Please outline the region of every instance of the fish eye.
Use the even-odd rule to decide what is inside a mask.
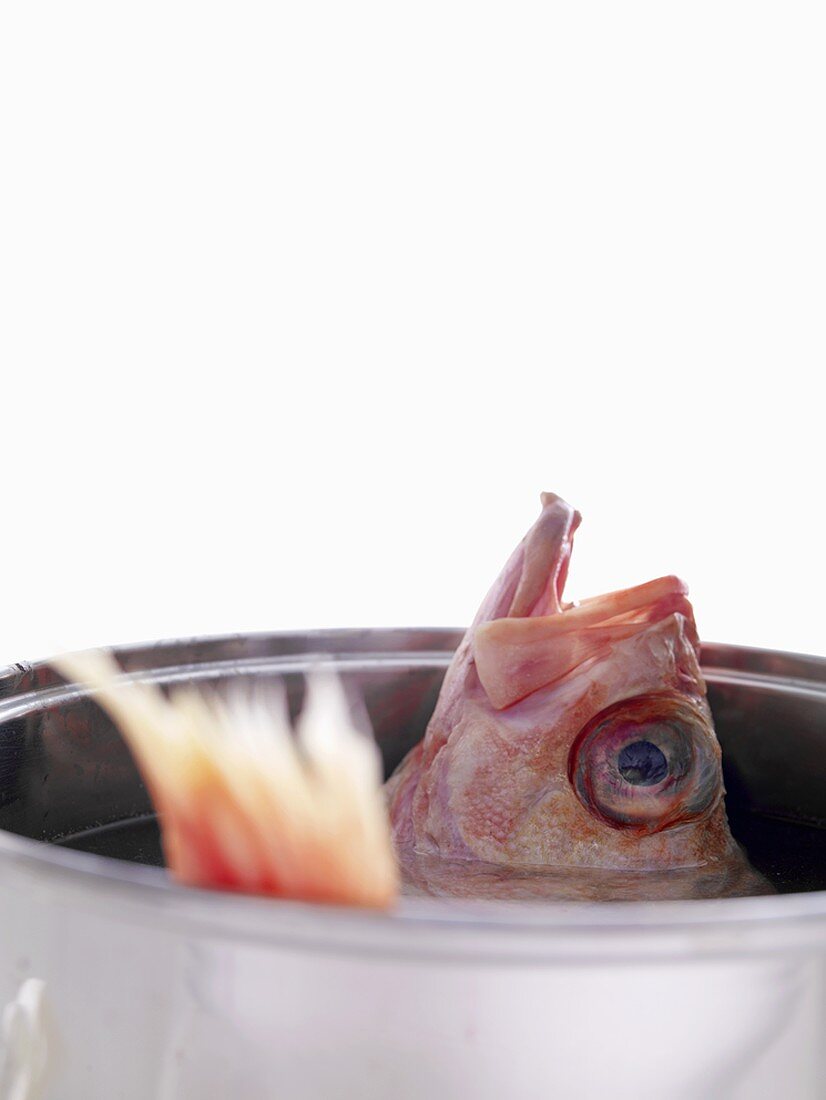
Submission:
[[[592,814],[613,827],[647,834],[707,815],[723,795],[719,747],[713,735],[709,717],[700,704],[671,695],[657,694],[626,699],[597,714],[584,728],[575,741],[569,757],[569,778],[581,803]]]

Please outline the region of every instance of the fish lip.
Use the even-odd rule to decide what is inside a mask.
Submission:
[[[580,511],[574,510],[568,525],[566,542],[568,552],[563,554],[555,580],[556,598],[560,611],[565,611],[565,606],[562,600],[567,579],[573,551],[573,537],[583,521]],[[543,498],[547,495],[542,493]]]
[[[683,633],[697,655],[698,642],[692,609],[687,597],[687,586],[678,576],[667,575],[642,584],[588,598],[574,605],[563,605],[560,611],[545,615],[501,616],[473,624],[470,643],[477,674],[494,709],[502,710],[543,688],[549,687],[606,655],[638,634],[672,623],[676,633]]]

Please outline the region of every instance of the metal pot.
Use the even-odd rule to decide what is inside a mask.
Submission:
[[[122,742],[96,704],[41,665],[0,670],[0,1005],[7,1003],[5,1097],[29,1060],[45,1059],[44,1100],[181,1100],[452,1097],[783,1098],[806,1100],[823,1095],[826,994],[826,660],[709,644],[702,657],[725,760],[730,820],[754,863],[779,890],[775,895],[721,900],[514,905],[408,898],[392,916],[198,891],[177,886],[165,877],[149,799]],[[120,650],[123,666],[161,684],[200,679],[283,677],[296,708],[311,655],[333,655],[343,676],[362,690],[389,768],[421,737],[459,632],[447,630],[366,630],[198,639]]]

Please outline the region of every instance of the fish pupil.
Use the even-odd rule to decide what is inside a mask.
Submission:
[[[665,755],[657,746],[648,741],[640,740],[626,745],[620,752],[618,758],[618,769],[624,780],[633,786],[651,786],[661,781],[668,773],[668,765]]]

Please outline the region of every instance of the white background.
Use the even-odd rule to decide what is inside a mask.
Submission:
[[[0,663],[75,646],[210,632],[321,626],[467,623],[506,556],[536,515],[540,489],[559,491],[583,511],[568,592],[579,597],[676,571],[689,580],[703,637],[824,653],[823,382],[826,341],[826,21],[821,3],[411,3],[7,2],[0,8],[0,471]]]

